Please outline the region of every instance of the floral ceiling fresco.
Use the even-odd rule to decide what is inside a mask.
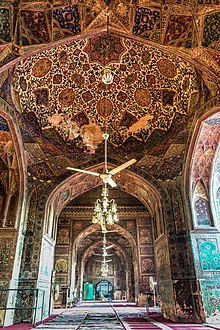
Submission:
[[[102,135],[107,125],[110,136],[109,156],[113,158],[136,157],[144,169],[146,165],[153,176],[158,170],[158,178],[163,178],[159,168],[168,174],[171,178],[179,175],[181,171],[181,160],[183,156],[187,134],[185,128],[191,120],[191,107],[197,103],[199,99],[197,72],[193,66],[178,58],[152,47],[130,40],[111,35],[111,49],[107,58],[103,52],[103,46],[109,37],[105,33],[93,38],[67,43],[42,52],[17,63],[13,73],[13,100],[20,112],[21,128],[28,156],[28,163],[31,167],[29,176],[40,177],[43,170],[41,179],[46,180],[51,178],[60,163],[60,173],[64,172],[66,166],[76,165],[90,159],[95,155],[103,156],[103,140]],[[108,88],[102,81],[102,75],[105,65],[109,65],[114,75],[114,82]],[[171,160],[172,170],[164,169],[164,163]],[[53,145],[48,145],[48,138],[53,140]],[[65,168],[61,169],[65,162]],[[51,157],[47,157],[48,152]]]
[[[92,154],[102,140],[102,132],[108,124],[111,135],[111,143],[120,147],[130,136],[145,143],[155,130],[167,131],[171,126],[176,115],[188,116],[191,94],[198,92],[197,87],[196,74],[193,67],[174,57],[166,54],[151,47],[142,45],[125,39],[111,38],[114,49],[110,55],[115,63],[109,64],[114,76],[114,82],[108,89],[102,82],[103,63],[99,53],[98,43],[102,44],[105,36],[88,40],[76,42],[73,46],[68,44],[39,54],[19,63],[14,72],[14,88],[18,94],[18,100],[22,113],[34,112],[39,124],[43,130],[54,128],[61,136],[64,141],[69,142],[81,136],[84,144]]]

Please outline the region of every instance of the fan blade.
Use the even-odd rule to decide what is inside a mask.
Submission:
[[[93,175],[98,176],[100,176],[100,173],[89,171],[75,168],[69,167],[67,167],[67,169],[75,171],[84,173]]]
[[[109,185],[113,188],[117,186],[116,182],[110,177],[106,180]]]
[[[101,249],[107,249],[105,250],[112,248],[114,245],[115,244],[108,246]]]
[[[109,173],[113,175],[128,167],[138,161],[136,159],[132,159],[119,166],[109,172]]]
[[[96,262],[100,262],[104,264],[112,261],[112,259],[108,260],[104,260],[106,261],[100,260],[95,260]]]

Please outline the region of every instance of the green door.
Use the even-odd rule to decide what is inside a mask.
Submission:
[[[93,300],[94,298],[94,284],[92,283],[84,283],[84,299],[87,300]]]

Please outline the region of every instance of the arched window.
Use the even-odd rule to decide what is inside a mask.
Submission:
[[[213,219],[212,215],[209,201],[207,192],[204,183],[200,180],[199,180],[196,185],[194,192],[193,205],[193,209],[195,226],[204,227],[202,226],[208,227],[212,227],[213,225]]]
[[[197,221],[197,224],[200,225],[210,226],[212,225],[211,221],[209,205],[207,201],[208,200],[202,199],[204,198],[200,198],[196,200],[195,205],[195,213]]]

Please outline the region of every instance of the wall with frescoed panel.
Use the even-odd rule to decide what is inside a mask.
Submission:
[[[220,317],[220,303],[219,305],[220,291],[219,281],[220,275],[220,233],[208,233],[201,230],[198,232],[192,232],[191,234],[194,256],[196,272],[200,284],[200,288],[202,292],[202,298],[204,310],[206,315],[209,322],[215,322],[219,321]]]
[[[220,243],[219,220],[219,202],[218,198],[219,184],[219,159],[220,119],[219,109],[217,109],[211,114],[206,116],[200,123],[198,135],[194,147],[193,152],[191,174],[191,201],[193,220],[193,229],[191,233],[192,248],[197,279],[200,285],[203,306],[206,319],[209,322],[219,322],[220,318],[220,289],[219,285],[220,277]]]
[[[62,303],[62,287],[66,287],[70,288],[71,276],[72,268],[71,270],[72,260],[72,222],[70,219],[66,219],[61,216],[58,221],[57,234],[56,241],[55,254],[54,263],[55,277],[55,281],[56,287],[60,294],[56,296],[55,303],[55,307],[59,306],[64,306]]]
[[[20,181],[18,169],[18,162],[16,152],[16,147],[13,140],[13,136],[14,132],[11,132],[8,122],[4,116],[0,116],[0,280],[0,286],[2,290],[6,289],[10,286],[15,258],[16,247],[18,234],[16,227],[16,218],[18,210],[19,194]],[[1,307],[4,307],[6,303],[6,297],[7,295],[5,291],[0,291],[0,303]],[[3,324],[4,314],[2,310],[0,316],[0,324]]]

